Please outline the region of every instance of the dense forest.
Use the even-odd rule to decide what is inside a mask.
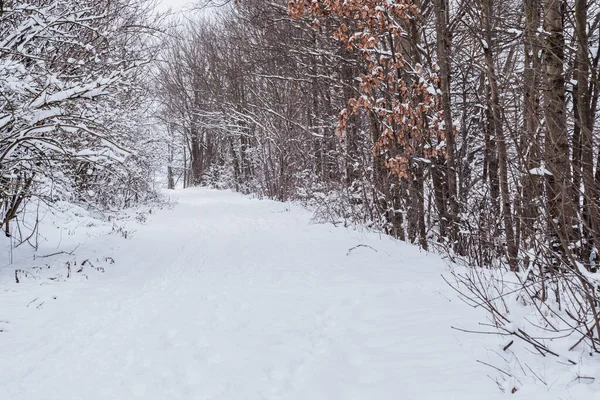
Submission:
[[[599,19],[594,3],[553,1],[491,2],[401,1],[246,1],[207,17],[182,23],[167,42],[158,78],[158,95],[164,107],[161,114],[171,133],[183,137],[182,146],[173,145],[172,157],[184,158],[183,165],[173,163],[170,176],[182,168],[184,185],[218,184],[282,200],[295,199],[316,200],[321,217],[338,222],[367,224],[424,247],[441,247],[482,267],[506,262],[515,272],[536,264],[549,268],[578,265],[595,272],[598,262],[598,206],[597,142],[594,131],[598,94],[597,68]]]
[[[447,256],[452,260],[485,269],[514,272],[526,300],[539,305],[540,313],[561,314],[564,327],[544,326],[558,335],[567,331],[581,335],[595,351],[600,344],[600,296],[596,273],[600,264],[600,144],[596,123],[600,88],[599,72],[600,6],[596,0],[268,0],[205,1],[177,21],[155,15],[152,4],[135,0],[91,1],[35,0],[28,2],[0,1],[0,225],[8,236],[26,202],[33,198],[51,202],[63,198],[96,206],[125,206],[152,196],[154,173],[164,166],[168,188],[206,185],[284,201],[300,201],[314,208],[316,221],[373,229]],[[497,327],[508,326],[510,318],[496,301],[510,288],[471,276],[456,276],[467,299],[490,310]],[[553,352],[524,333],[505,329],[546,354]]]
[[[316,207],[316,219],[348,225],[368,226],[428,249],[440,251],[470,265],[521,272],[530,299],[556,299],[561,310],[564,292],[575,305],[568,325],[591,339],[600,340],[596,271],[600,260],[600,170],[596,119],[600,89],[598,77],[600,18],[596,1],[527,0],[523,1],[373,0],[274,1],[246,0],[227,4],[213,12],[184,22],[173,29],[164,49],[157,82],[163,120],[174,140],[170,150],[169,186],[180,175],[184,185],[213,185],[282,200],[302,200]],[[461,278],[473,290],[467,297],[485,303],[493,314],[503,315],[475,278]]]

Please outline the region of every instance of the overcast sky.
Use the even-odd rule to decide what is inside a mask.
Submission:
[[[174,11],[181,10],[188,6],[192,5],[195,1],[193,0],[159,0],[157,7],[158,11],[165,11],[169,9],[170,8],[174,10]]]

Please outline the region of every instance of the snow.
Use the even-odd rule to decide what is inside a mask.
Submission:
[[[53,107],[53,108],[42,110],[36,110],[32,112],[32,116],[30,122],[32,125],[45,120],[48,119],[58,116],[59,116],[63,113],[61,109],[57,107]]]
[[[431,160],[425,158],[419,157],[414,157],[414,160],[420,162],[426,163],[427,164],[431,164]]]
[[[434,84],[430,84],[427,88],[427,92],[432,95],[436,95],[437,93],[437,92],[434,86],[432,85]]]
[[[552,173],[548,170],[545,168],[541,167],[537,167],[537,168],[530,169],[529,172],[531,175],[546,176],[544,175],[552,176]]]
[[[507,339],[488,335],[468,335],[450,326],[475,327],[485,316],[461,303],[440,277],[448,268],[439,257],[381,235],[311,223],[311,212],[290,204],[248,198],[231,192],[201,189],[171,192],[178,205],[129,220],[94,218],[87,210],[65,205],[62,217],[47,213],[42,223],[44,235],[34,261],[25,245],[13,250],[11,265],[6,247],[0,249],[0,373],[0,399],[30,400],[105,399],[359,399],[492,400],[506,397],[490,377],[497,372],[476,362],[490,362],[489,354],[500,352]],[[577,385],[555,393],[570,399],[591,399],[595,385]],[[547,387],[529,386],[512,396],[518,399],[550,399]],[[15,269],[26,271],[18,285],[14,281]],[[61,251],[70,252],[74,253],[42,257]],[[501,383],[510,391],[510,380]]]
[[[0,118],[0,129],[3,128],[11,122],[13,118],[12,115],[8,114],[6,115],[1,115]]]

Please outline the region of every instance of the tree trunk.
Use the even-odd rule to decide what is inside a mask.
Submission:
[[[540,45],[538,38],[538,29],[541,28],[540,0],[525,0],[524,11],[525,15],[524,50],[525,55],[524,62],[524,133],[520,142],[520,149],[524,151],[524,160],[526,171],[522,179],[522,195],[520,212],[522,232],[520,234],[524,240],[534,238],[534,224],[538,217],[538,206],[535,200],[541,196],[539,180],[528,172],[540,167],[541,147],[538,133],[540,122],[540,78],[541,74]]]
[[[598,244],[598,224],[599,214],[596,200],[598,196],[598,189],[594,180],[593,149],[593,130],[594,120],[591,105],[591,91],[589,81],[589,71],[590,61],[588,56],[589,52],[588,35],[586,30],[587,24],[587,0],[575,0],[575,32],[577,43],[577,51],[575,77],[577,84],[576,100],[577,108],[575,115],[576,126],[580,129],[581,143],[581,162],[584,199],[583,206],[583,237],[586,242],[582,249],[582,258],[589,269],[595,271],[597,257],[591,257]],[[574,189],[579,199],[580,190],[578,183]]]
[[[569,157],[569,146],[566,122],[565,97],[565,79],[563,70],[564,62],[564,42],[563,21],[564,3],[560,0],[544,0],[544,29],[547,33],[545,44],[545,60],[544,110],[546,125],[545,158],[547,168],[552,175],[547,176],[547,204],[550,221],[551,246],[563,255],[570,251],[569,247],[573,241],[574,235],[575,211],[573,201],[571,167]]]
[[[194,186],[201,184],[202,176],[202,157],[200,140],[199,133],[196,128],[192,128],[191,131],[190,168],[191,166],[191,184]]]
[[[487,75],[490,91],[489,105],[492,109],[488,116],[491,118],[490,127],[493,131],[496,141],[498,165],[498,175],[500,187],[500,193],[502,201],[502,214],[504,225],[506,239],[507,255],[509,266],[512,271],[518,271],[518,245],[515,241],[514,229],[513,224],[510,193],[508,183],[507,156],[507,149],[502,120],[499,96],[499,91],[491,46],[493,42],[492,29],[492,15],[493,11],[492,0],[483,0],[482,5],[482,13],[484,33],[484,43],[483,43]]]
[[[442,106],[444,114],[446,153],[446,179],[448,194],[449,211],[448,215],[450,224],[450,238],[453,244],[454,249],[460,253],[460,243],[458,235],[459,230],[457,192],[454,131],[452,115],[450,89],[450,73],[451,69],[450,58],[450,51],[451,41],[448,29],[448,4],[447,0],[435,0],[436,35],[440,82],[442,94]]]

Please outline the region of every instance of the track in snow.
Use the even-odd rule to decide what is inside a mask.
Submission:
[[[252,200],[230,192],[195,189],[175,192],[179,205],[156,214],[127,241],[105,243],[106,237],[93,238],[118,262],[98,278],[76,284],[42,286],[45,295],[56,294],[57,300],[37,311],[27,306],[23,292],[0,291],[0,316],[11,314],[10,329],[0,333],[0,400],[133,399],[294,399],[303,400],[370,399],[477,400],[501,397],[486,371],[474,358],[484,352],[483,337],[463,335],[449,327],[465,321],[475,323],[481,316],[459,302],[439,277],[446,267],[437,257],[385,237],[322,225],[310,224],[310,213],[296,207],[270,201]]]

